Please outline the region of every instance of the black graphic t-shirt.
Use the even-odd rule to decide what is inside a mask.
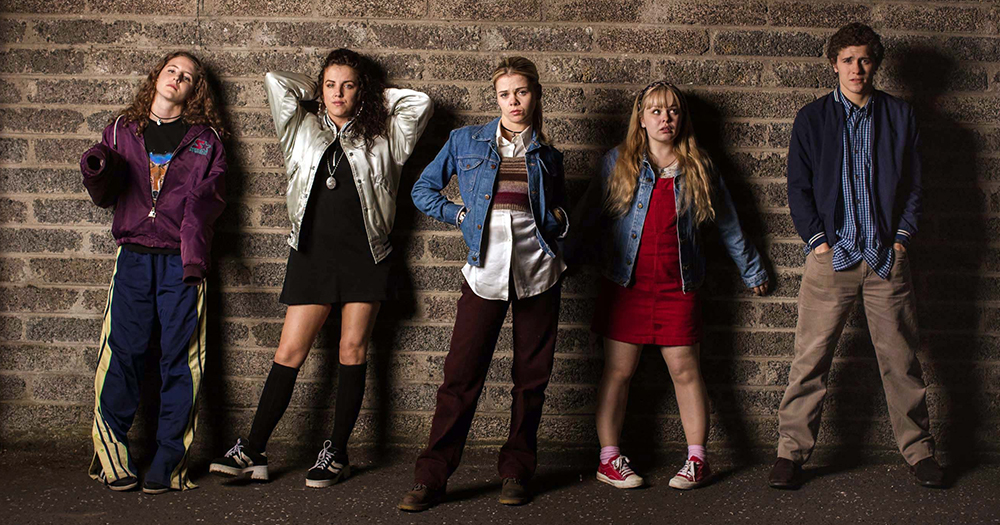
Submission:
[[[149,156],[150,178],[154,206],[157,199],[168,167],[174,153],[186,134],[190,126],[179,119],[173,122],[159,125],[153,120],[149,120],[144,133],[145,148]]]

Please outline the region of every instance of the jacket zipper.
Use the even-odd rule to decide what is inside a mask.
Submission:
[[[170,166],[173,163],[174,159],[181,150],[196,139],[198,137],[204,132],[192,137],[189,141],[181,143],[174,151],[171,156],[171,158],[161,180],[161,187],[160,192],[162,193],[162,189],[164,184],[167,179],[166,176],[169,172]],[[155,223],[155,219],[157,215],[156,210],[156,204],[158,198],[152,198],[152,205],[147,217],[152,219],[152,222]],[[152,194],[152,187],[150,192]]]

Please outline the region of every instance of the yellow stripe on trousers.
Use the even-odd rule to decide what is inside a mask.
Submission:
[[[101,410],[100,400],[110,363],[112,351],[109,341],[112,323],[111,312],[111,304],[114,291],[115,277],[118,270],[118,260],[122,250],[120,246],[116,252],[116,257],[107,299],[99,345],[99,352],[95,384],[95,398],[94,421],[92,429],[92,437],[95,451],[89,471],[90,478],[111,482],[136,474],[128,470],[129,459],[127,447],[117,439],[104,419]]]
[[[190,447],[193,441],[197,425],[198,399],[206,355],[206,307],[207,303],[206,294],[207,282],[203,279],[198,288],[197,314],[198,318],[197,328],[191,336],[188,349],[188,365],[190,369],[192,382],[192,403],[187,425],[184,434],[183,441],[185,450],[184,455],[172,473],[170,479],[170,487],[176,490],[184,490],[198,488],[188,477],[188,462]]]

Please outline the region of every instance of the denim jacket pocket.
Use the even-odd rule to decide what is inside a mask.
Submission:
[[[456,164],[458,168],[458,174],[460,187],[460,191],[464,192],[468,192],[474,189],[476,177],[481,166],[485,161],[484,157],[476,156],[461,156],[456,159]]]

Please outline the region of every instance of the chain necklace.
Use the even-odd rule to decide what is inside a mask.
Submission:
[[[343,157],[343,150],[339,151],[339,158],[337,155],[338,151],[335,150],[332,155],[327,156],[327,166],[329,171],[329,175],[326,181],[327,188],[332,190],[337,187],[337,182],[335,175],[336,170]]]
[[[337,181],[335,177],[335,173],[338,166],[343,159],[344,153],[341,147],[338,157],[336,149],[332,155],[327,156],[327,166],[329,171],[329,175],[326,181],[327,188],[332,190],[337,187]],[[353,121],[349,121],[343,128],[339,130],[328,114],[324,110],[322,119],[327,128],[335,131],[336,135],[335,140],[339,140],[346,129]]]
[[[171,117],[161,117],[157,115],[150,109],[150,114],[155,117],[155,121],[158,126],[162,125],[164,121],[170,122],[180,118],[183,115],[179,115]]]

